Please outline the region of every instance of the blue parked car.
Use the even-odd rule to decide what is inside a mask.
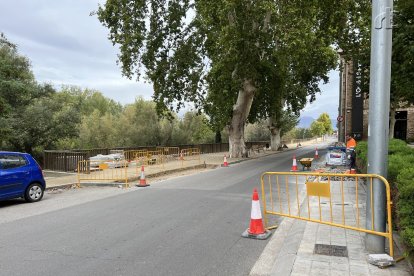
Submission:
[[[0,200],[23,197],[28,202],[36,202],[41,200],[44,194],[46,184],[43,175],[42,169],[31,155],[26,153],[0,151]]]

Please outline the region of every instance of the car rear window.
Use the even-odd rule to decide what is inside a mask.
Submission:
[[[3,169],[9,169],[21,167],[27,165],[27,160],[22,156],[14,154],[1,154],[0,157],[0,168]]]

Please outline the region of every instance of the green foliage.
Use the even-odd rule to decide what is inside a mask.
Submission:
[[[410,155],[402,154],[398,153],[400,154],[395,154],[389,155],[388,166],[388,180],[392,182],[394,182],[399,174],[401,170],[409,166],[414,166],[414,155]]]
[[[388,179],[392,182],[394,182],[402,169],[408,166],[414,166],[414,149],[408,147],[404,141],[397,139],[391,139],[389,143],[389,147],[388,174]]]
[[[388,153],[392,155],[393,154],[402,154],[400,155],[413,154],[414,152],[414,150],[408,147],[405,141],[398,139],[390,139],[388,147]]]
[[[93,113],[88,116],[84,116],[82,120],[82,124],[80,126],[79,144],[81,148],[102,148],[114,146],[118,146],[118,145],[113,128],[116,122],[112,115],[108,114],[101,116],[99,111],[95,110]]]
[[[325,127],[323,123],[319,121],[315,120],[316,121],[313,121],[310,127],[310,132],[311,130],[312,135],[320,137],[321,136],[325,133]]]
[[[331,30],[337,22],[327,11],[325,1],[292,1],[288,3],[268,0],[254,1],[204,0],[196,1],[180,0],[170,1],[158,0],[136,1],[121,1],[109,0],[95,12],[102,24],[109,29],[109,39],[120,46],[119,59],[123,74],[131,78],[135,76],[139,77],[144,66],[146,76],[154,85],[154,98],[159,114],[168,108],[177,110],[183,107],[187,101],[194,102],[196,109],[205,111],[214,130],[219,131],[225,127],[233,116],[233,108],[246,81],[254,84],[253,105],[244,107],[241,125],[247,121],[252,123],[270,117],[275,117],[275,124],[283,121],[281,112],[286,106],[289,112],[297,113],[306,103],[307,95],[314,101],[316,93],[320,91],[318,86],[319,82],[328,80],[327,73],[336,66],[337,55],[331,46],[334,42],[334,34]]]
[[[414,86],[414,63],[412,62],[414,58],[414,30],[413,26],[414,18],[414,2],[410,0],[396,0],[394,7],[396,12],[394,13],[393,22],[395,25],[393,28],[392,63],[391,94],[391,100],[394,107],[401,105],[414,104],[414,94],[412,90]]]
[[[266,141],[270,140],[270,133],[268,127],[268,125],[266,121],[260,121],[253,124],[247,124],[245,130],[245,137],[246,141]]]
[[[206,116],[202,114],[200,115],[195,112],[187,112],[184,117],[180,124],[180,130],[185,136],[185,143],[195,144],[202,143],[210,143],[214,142],[215,133],[209,128],[208,123]]]
[[[406,167],[400,171],[396,181],[398,189],[399,194],[397,206],[397,210],[402,236],[405,241],[410,248],[414,250],[414,191],[414,168],[411,163],[411,167]]]
[[[0,37],[0,147],[11,138],[13,127],[10,123],[10,121],[14,116],[15,111],[20,109],[27,105],[36,93],[38,89],[34,81],[33,75],[30,69],[30,63],[28,59],[20,55],[17,50],[17,46],[8,41],[6,37],[1,32]]]
[[[299,115],[298,115],[293,112],[285,111],[281,113],[283,114],[282,115],[278,125],[281,131],[281,133],[280,135],[282,136],[289,131],[295,128],[296,126],[299,122]]]
[[[17,50],[17,46],[8,41],[6,37],[1,33],[0,36],[0,79],[1,97],[7,97],[8,101],[15,100],[17,103],[19,99],[20,100],[24,99],[24,94],[20,93],[16,93],[14,100],[13,98],[13,94],[10,93],[16,91],[19,87],[20,89],[30,84],[34,81],[34,76],[30,69],[30,61],[25,57],[20,55]],[[14,90],[8,93],[4,90],[7,89],[5,88]]]
[[[77,146],[81,148],[124,147],[165,145],[195,144],[202,143],[210,143],[214,142],[214,132],[210,129],[205,115],[199,115],[194,112],[187,112],[182,119],[171,113],[169,118],[160,118],[156,110],[156,104],[151,101],[147,101],[142,98],[137,98],[134,104],[128,105],[119,113],[113,114],[108,110],[102,115],[100,110],[96,109],[90,114],[83,116]]]
[[[293,139],[303,139],[312,138],[312,131],[311,133],[310,129],[304,128],[295,128],[294,130]]]
[[[414,150],[406,145],[404,141],[396,139],[391,139],[389,143],[388,168],[388,180],[393,188],[393,189],[397,188],[397,196],[392,199],[395,203],[396,201],[398,219],[402,237],[412,252],[414,249],[414,180]],[[367,157],[368,144],[364,141],[358,142],[356,149],[357,158],[362,169],[366,168],[367,162],[368,162]]]
[[[47,84],[41,85],[36,82],[30,69],[30,62],[26,57],[20,56],[15,45],[11,44],[4,36],[1,36],[0,43],[0,145],[2,148],[33,153],[39,153],[42,149],[54,147],[59,139],[69,139],[77,136],[77,125],[80,121],[78,101],[66,101],[70,96],[57,93],[54,88]]]
[[[359,141],[355,149],[357,160],[358,163],[361,167],[361,171],[366,171],[366,169],[368,161],[368,142],[366,141]]]
[[[408,147],[404,141],[397,139],[390,139],[388,147],[389,160],[388,171],[388,178],[395,180],[401,168],[404,168],[404,162],[411,162],[414,158],[414,149]],[[356,148],[357,157],[360,161],[361,165],[366,168],[368,161],[368,143],[365,141],[359,141]]]
[[[397,203],[397,211],[401,233],[404,240],[409,247],[411,251],[414,250],[414,184],[414,150],[406,145],[404,141],[396,139],[391,139],[389,143],[388,168],[388,180],[393,188],[397,187],[398,192],[398,196],[392,200]],[[363,167],[366,167],[367,161],[367,142],[362,141],[357,144],[356,150],[358,159]]]
[[[333,130],[332,126],[332,122],[328,114],[327,113],[323,113],[318,117],[317,121],[322,123],[324,129],[324,133],[322,134],[331,134]]]

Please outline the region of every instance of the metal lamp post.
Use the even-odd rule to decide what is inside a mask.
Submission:
[[[385,177],[387,176],[389,124],[390,96],[391,68],[392,30],[392,18],[393,0],[373,0],[372,5],[371,49],[369,104],[368,149],[368,173],[381,175]],[[374,226],[377,231],[385,232],[386,226],[386,221],[385,216],[386,212],[385,187],[377,179],[373,183],[373,198]],[[366,250],[373,252],[384,252],[385,248],[385,237],[366,234]],[[367,208],[366,225],[367,229],[371,229],[371,208]],[[371,198],[370,189],[368,189],[367,202],[367,206],[371,206]]]

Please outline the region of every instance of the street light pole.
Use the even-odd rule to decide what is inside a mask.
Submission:
[[[341,115],[343,119],[343,109],[342,105],[343,97],[342,92],[343,94],[343,86],[342,79],[344,63],[342,59],[342,55],[343,51],[342,49],[338,49],[337,51],[339,58],[340,62],[339,69],[339,100],[338,115],[338,119]],[[343,142],[345,141],[343,133],[343,122],[339,120],[338,120],[337,126],[338,124],[338,142]]]
[[[388,145],[390,98],[391,66],[392,32],[392,18],[393,0],[373,0],[372,5],[371,49],[369,105],[368,148],[368,173],[381,175],[387,177]],[[371,210],[374,214],[374,225],[375,231],[385,232],[386,228],[386,193],[384,185],[378,179],[374,179],[372,192],[373,194],[373,205],[371,203],[371,190],[368,186],[367,204],[366,229],[372,229]],[[368,234],[366,236],[366,249],[371,252],[379,253],[383,253],[385,249],[385,237]],[[373,206],[373,211],[370,207]]]

